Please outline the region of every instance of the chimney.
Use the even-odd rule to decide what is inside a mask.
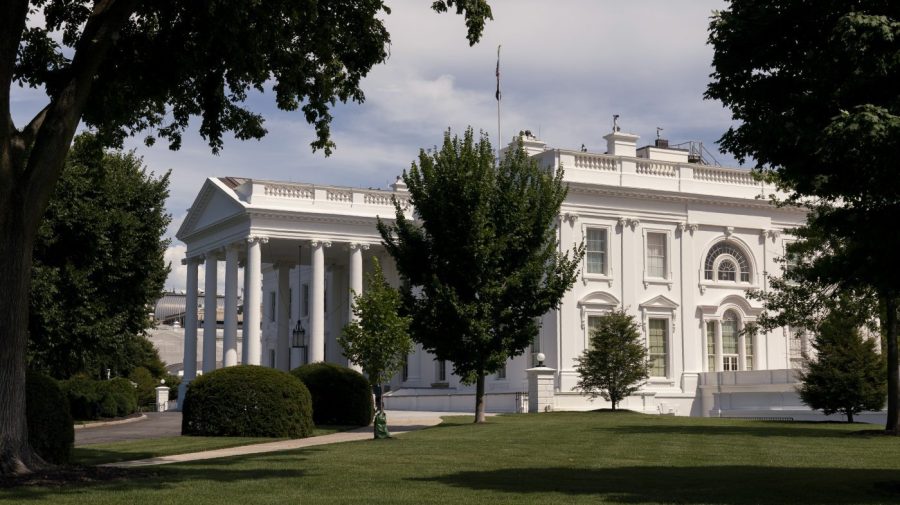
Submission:
[[[639,136],[619,131],[614,131],[602,137],[607,141],[607,154],[617,156],[636,157],[636,144]]]

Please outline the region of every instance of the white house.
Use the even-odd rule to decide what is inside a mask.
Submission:
[[[623,408],[688,415],[763,415],[772,411],[809,413],[796,397],[793,372],[805,342],[786,329],[752,336],[740,331],[760,314],[759,305],[745,297],[748,289],[766,289],[766,273],[778,273],[788,237],[784,231],[804,221],[802,209],[771,206],[767,197],[775,190],[757,181],[745,170],[715,167],[701,163],[694,151],[670,148],[664,140],[638,149],[637,136],[615,131],[605,136],[609,152],[602,154],[551,148],[530,134],[521,136],[527,151],[545,167],[563,167],[569,192],[558,219],[559,245],[566,250],[583,241],[588,248],[579,278],[558,309],[543,316],[541,334],[530,351],[513,359],[487,385],[489,411],[514,411],[520,408],[528,391],[528,374],[538,353],[545,355],[543,377],[551,396],[541,392],[545,409],[594,409],[605,405],[572,391],[578,379],[574,360],[585,348],[594,318],[620,305],[639,320],[652,363],[651,377],[640,393],[625,401]],[[220,360],[227,366],[242,362],[288,369],[308,360],[348,363],[335,339],[350,317],[350,290],[362,291],[364,274],[371,268],[370,257],[378,256],[391,283],[399,280],[393,263],[381,245],[375,219],[393,220],[393,197],[406,206],[407,194],[399,179],[389,191],[222,177],[207,179],[177,235],[187,246],[188,299],[185,321],[185,379],[190,379],[199,360],[208,371]],[[461,385],[449,366],[419,349],[410,358],[402,374],[394,379],[386,399],[389,408],[446,410],[472,409],[473,387]],[[189,313],[197,295],[197,271],[202,262],[207,273],[205,291],[210,298],[225,287],[223,355],[218,357],[211,338],[198,357],[196,313]],[[244,292],[243,347],[237,348],[237,299],[240,288]],[[298,322],[309,338],[305,352],[291,344]],[[217,285],[217,261],[226,261],[225,278]],[[244,278],[238,279],[239,264],[244,266]]]

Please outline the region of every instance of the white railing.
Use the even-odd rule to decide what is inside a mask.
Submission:
[[[577,153],[575,156],[575,160],[574,164],[576,168],[605,171],[619,171],[619,164],[617,159],[613,156],[582,153]]]
[[[759,186],[760,182],[755,180],[749,171],[697,165],[694,168],[694,179],[702,181],[718,183],[751,186]]]
[[[678,164],[674,163],[655,160],[639,160],[636,164],[636,173],[644,175],[647,175],[663,177],[679,177],[679,171]]]
[[[264,187],[264,195],[277,198],[300,199],[314,199],[315,195],[315,190],[314,186],[297,184],[266,184]]]
[[[312,201],[323,200],[331,204],[348,205],[362,204],[367,206],[392,207],[394,197],[398,200],[403,208],[408,207],[409,194],[381,190],[329,187],[318,187],[314,185],[295,183],[276,183],[264,182],[263,187],[263,194],[267,197],[280,199],[299,200],[308,200]]]

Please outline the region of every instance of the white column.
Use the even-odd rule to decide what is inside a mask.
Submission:
[[[205,286],[204,303],[203,346],[203,358],[202,369],[205,374],[216,369],[216,336],[217,314],[217,262],[216,253],[211,251],[205,255]]]
[[[249,306],[246,299],[249,288],[246,264],[246,258],[241,266],[244,269],[243,274],[243,286],[242,303],[243,307],[242,312],[242,330],[241,357],[240,361],[243,365],[248,363],[248,350],[247,348],[249,340],[248,336],[247,309]]]
[[[187,266],[185,320],[184,326],[185,332],[183,363],[184,372],[178,395],[178,407],[180,411],[187,385],[196,377],[197,365],[197,338],[198,316],[198,258],[188,258],[182,262]]]
[[[245,269],[245,280],[246,284],[244,316],[246,349],[245,363],[251,365],[260,365],[262,348],[260,327],[261,319],[261,301],[262,297],[261,272],[261,245],[269,240],[264,237],[248,237],[247,261]]]
[[[722,320],[716,320],[714,324],[715,328],[715,339],[714,343],[715,353],[715,372],[723,371],[723,357],[722,334]]]
[[[223,366],[227,367],[237,365],[238,360],[237,349],[237,294],[238,272],[238,249],[231,245],[226,248],[226,254],[224,314],[223,355]]]
[[[360,296],[363,291],[363,265],[362,250],[370,248],[367,244],[350,243],[350,262],[349,285],[350,290],[348,294],[348,322],[357,320],[352,311],[353,306],[354,296]]]
[[[324,248],[330,246],[330,242],[314,241],[311,243],[312,269],[310,320],[309,356],[308,363],[325,361],[325,318],[324,309],[325,279]]]
[[[290,370],[290,344],[289,340],[290,322],[290,302],[289,298],[290,286],[290,265],[281,263],[276,266],[277,272],[277,293],[276,297],[277,309],[276,315],[277,327],[276,354],[276,368],[286,371]]]
[[[742,320],[741,327],[739,328],[738,339],[738,370],[742,371],[746,371],[746,336],[742,330],[746,327]]]

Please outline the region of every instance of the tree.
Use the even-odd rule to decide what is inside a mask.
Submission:
[[[158,177],[141,165],[141,160],[131,153],[105,152],[95,136],[85,134],[78,137],[68,157],[65,170],[52,197],[36,240],[33,263],[28,346],[29,367],[62,379],[83,373],[100,378],[106,368],[115,376],[128,376],[135,367],[146,366],[159,379],[165,371],[156,351],[143,334],[152,324],[147,308],[159,298],[169,271],[164,254],[169,241],[161,239],[171,219],[165,210],[169,181],[168,173]]]
[[[900,3],[881,0],[823,1],[812,7],[804,0],[732,0],[730,8],[714,15],[710,27],[710,42],[714,50],[712,79],[705,96],[723,101],[737,123],[721,139],[722,147],[742,160],[754,158],[758,175],[790,193],[786,202],[808,206],[807,229],[814,235],[830,237],[823,242],[830,247],[819,252],[809,268],[810,280],[832,286],[839,291],[874,291],[882,308],[881,324],[884,332],[888,390],[887,431],[897,433],[900,416],[900,372],[897,341],[900,300],[900,271],[896,267],[895,255],[900,248],[900,235],[887,231],[893,229],[900,211],[900,182],[895,167],[900,150],[900,64]]]
[[[590,345],[576,360],[576,370],[581,377],[575,387],[594,398],[599,396],[611,403],[614,412],[619,403],[641,387],[649,375],[649,363],[646,350],[633,317],[625,312],[623,308],[603,315],[597,318],[597,326],[590,330]]]
[[[883,357],[876,351],[874,340],[861,336],[856,318],[833,311],[822,323],[812,344],[816,352],[814,357],[807,357],[801,376],[802,385],[799,389],[801,400],[813,409],[821,410],[827,415],[837,412],[843,413],[852,424],[854,414],[864,411],[879,410],[884,406],[886,394]]]
[[[348,0],[324,2],[284,0],[265,1],[231,0],[204,2],[113,0],[8,0],[0,5],[0,237],[0,282],[8,292],[0,300],[0,427],[0,474],[29,472],[43,463],[28,446],[24,394],[27,315],[33,246],[42,215],[54,190],[77,127],[82,120],[96,129],[102,142],[117,146],[126,136],[146,132],[147,143],[161,137],[178,149],[182,133],[197,116],[200,132],[214,152],[221,149],[226,132],[240,139],[259,138],[266,133],[261,116],[244,107],[249,93],[260,92],[271,82],[276,104],[283,110],[299,110],[318,133],[312,147],[329,153],[334,146],[329,137],[330,109],[337,101],[364,101],[360,82],[373,66],[386,60],[389,36],[379,15],[390,13],[382,0]],[[486,0],[436,0],[431,7],[439,12],[453,8],[466,18],[470,45],[476,43],[491,12]],[[25,125],[13,123],[10,87],[15,83],[45,90],[48,103]]]
[[[395,225],[378,222],[378,228],[404,282],[405,307],[412,318],[412,338],[439,359],[452,361],[454,372],[467,383],[476,385],[475,422],[484,422],[484,381],[486,374],[496,372],[509,358],[522,354],[538,334],[538,317],[557,307],[564,293],[573,285],[584,248],[578,245],[571,256],[557,251],[555,224],[567,190],[562,181],[562,170],[551,173],[538,167],[519,144],[497,165],[488,138],[483,132],[477,141],[470,127],[461,139],[446,131],[442,147],[431,152],[420,151],[419,162],[403,175],[418,222],[407,219],[397,202]]]
[[[368,275],[366,288],[362,294],[354,293],[352,310],[357,319],[345,326],[338,341],[350,361],[362,367],[370,382],[376,389],[376,407],[379,412],[383,410],[381,386],[399,372],[414,347],[409,335],[410,317],[399,314],[402,308],[402,299],[400,293],[389,285],[385,279],[377,258],[373,258],[373,272]]]

